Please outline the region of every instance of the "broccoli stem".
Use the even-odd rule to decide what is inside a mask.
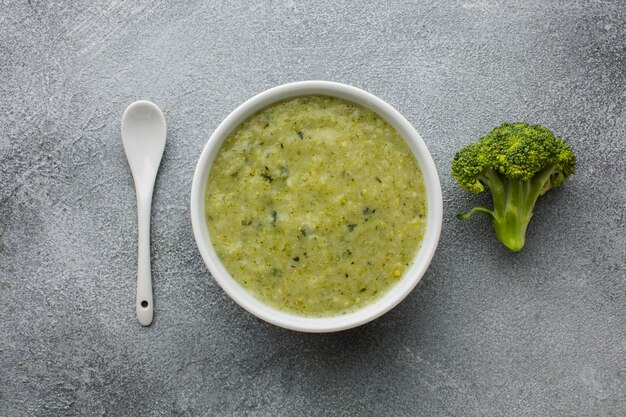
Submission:
[[[485,171],[479,178],[480,181],[488,187],[494,197],[493,199],[494,207],[494,211],[501,212],[505,210],[505,203],[506,199],[503,198],[506,192],[505,187],[503,180],[498,173],[490,169]]]
[[[505,179],[503,182],[505,184],[504,193],[492,193],[494,201],[494,207],[502,206],[504,209],[495,209],[492,224],[498,238],[505,246],[514,251],[520,251],[524,245],[526,230],[532,216],[532,208],[535,204],[529,205],[529,200],[536,200],[538,194],[533,198],[531,191],[532,189],[530,181],[509,181]]]
[[[477,206],[470,210],[469,212],[457,215],[457,219],[462,220],[466,220],[474,214],[477,213],[485,214],[493,218],[494,215],[492,211],[482,206]]]
[[[460,220],[465,220],[475,213],[486,214],[492,218],[492,224],[498,238],[505,246],[514,251],[520,251],[525,243],[525,236],[528,225],[533,214],[533,209],[538,198],[544,189],[551,176],[556,169],[552,166],[545,169],[528,181],[509,180],[495,172],[490,170],[485,172],[480,179],[490,190],[492,194],[494,209],[490,210],[480,206],[474,208],[467,213],[457,216]]]

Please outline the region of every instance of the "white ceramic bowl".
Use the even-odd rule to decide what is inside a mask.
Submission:
[[[376,96],[354,87],[333,82],[321,81],[304,81],[282,85],[263,92],[251,98],[234,110],[216,129],[206,144],[198,162],[194,175],[191,194],[191,214],[193,230],[199,250],[209,270],[217,282],[230,297],[246,310],[267,322],[289,329],[306,332],[332,332],[352,328],[368,322],[380,316],[391,309],[407,296],[420,280],[427,268],[433,256],[438,243],[442,222],[442,197],[439,179],[433,160],[425,144],[417,132],[403,116],[388,104]],[[205,190],[208,178],[213,162],[225,139],[236,127],[250,116],[270,105],[285,99],[304,95],[324,95],[337,97],[359,104],[376,112],[394,126],[405,140],[414,154],[422,171],[426,187],[427,201],[427,223],[423,241],[411,264],[397,284],[390,288],[386,294],[375,302],[352,313],[330,317],[313,318],[300,316],[280,311],[258,300],[236,282],[227,271],[213,248],[205,219]]]

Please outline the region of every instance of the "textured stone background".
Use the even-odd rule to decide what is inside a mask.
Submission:
[[[175,415],[455,416],[626,415],[626,139],[626,8],[623,1],[465,0],[407,2],[354,1],[260,2],[33,1],[0,2],[0,416]],[[190,226],[188,202],[194,164],[214,127],[241,102],[270,86],[303,79],[328,79],[355,85],[382,97],[402,112],[422,134],[440,170],[445,202],[444,231],[433,264],[416,290],[392,312],[367,326],[338,334],[311,335],[282,330],[255,319],[233,303],[211,279],[197,251]],[[572,144],[579,157],[579,168],[569,183],[539,200],[524,251],[510,254],[496,240],[485,217],[461,223],[453,215],[490,198],[471,196],[458,189],[448,173],[454,151],[501,123],[512,119],[544,124]],[[153,326],[143,329],[135,319],[136,223],[134,189],[119,135],[120,116],[127,104],[145,97],[164,108],[168,124],[168,141],[156,186],[152,222],[153,274],[156,312]]]

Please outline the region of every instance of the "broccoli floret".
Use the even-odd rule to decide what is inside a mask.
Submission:
[[[452,175],[463,189],[475,194],[485,191],[485,187],[489,188],[493,201],[493,211],[481,206],[476,207],[464,214],[457,216],[460,220],[465,220],[475,213],[481,213],[490,216],[498,239],[511,250],[518,251],[524,246],[526,230],[532,215],[537,198],[551,189],[563,184],[567,177],[574,172],[576,161],[575,155],[569,145],[561,139],[557,138],[546,128],[525,123],[506,123],[494,129],[475,143],[464,148],[457,153],[452,164]]]

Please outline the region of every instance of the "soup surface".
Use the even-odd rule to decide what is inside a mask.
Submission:
[[[222,262],[234,279],[261,301],[281,310],[305,316],[332,316],[353,311],[376,300],[398,281],[411,262],[422,240],[426,221],[425,189],[421,172],[409,147],[395,129],[376,113],[352,102],[326,96],[303,96],[274,104],[246,120],[226,139],[213,164],[206,191],[206,220],[213,245]]]

